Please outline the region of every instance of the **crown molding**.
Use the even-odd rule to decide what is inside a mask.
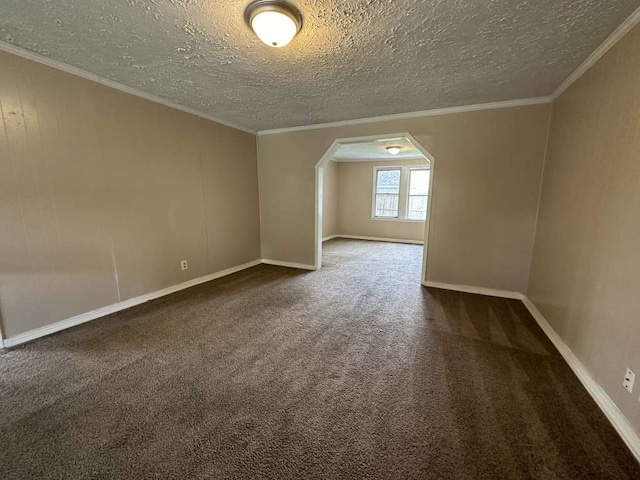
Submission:
[[[108,79],[67,64],[41,55],[5,42],[0,41],[0,50],[50,67],[97,83],[144,99],[156,103],[193,115],[197,116],[216,123],[251,134],[256,135],[256,131],[247,128],[209,115],[196,110],[150,94]]]
[[[417,118],[469,112],[484,110],[507,108],[552,103],[551,97],[538,97],[536,98],[521,99],[497,102],[454,107],[450,107],[406,113],[386,115],[373,117],[308,125],[274,129],[258,131],[257,134],[260,136],[301,131],[359,125],[379,122]]]
[[[584,62],[571,73],[557,88],[551,96],[551,100],[555,100],[584,74],[595,64],[628,33],[640,22],[640,8],[638,8],[619,26],[607,38],[603,43],[586,58]]]
[[[379,122],[408,119],[485,110],[551,103],[565,91],[587,71],[628,33],[640,23],[640,8],[638,8],[620,25],[607,38],[603,43],[586,58],[584,62],[571,73],[556,89],[550,96],[487,103],[395,114],[341,121],[257,131],[212,116],[199,111],[147,93],[100,76],[2,41],[0,41],[0,50],[65,72],[147,100],[190,114],[248,133],[260,136],[301,131],[360,125]]]
[[[376,163],[382,162],[387,163],[392,163],[411,162],[423,160],[423,161],[427,162],[430,160],[423,155],[412,155],[414,156],[407,157],[393,158],[389,157],[381,158],[338,158],[334,157],[331,161],[338,163],[363,163],[367,162]]]

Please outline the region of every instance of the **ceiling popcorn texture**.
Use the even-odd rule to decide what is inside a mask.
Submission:
[[[226,121],[255,130],[279,128],[549,95],[616,27],[640,5],[640,0],[300,0],[293,2],[304,15],[304,28],[288,46],[278,50],[264,46],[242,20],[247,0],[4,0],[0,4],[0,40]]]

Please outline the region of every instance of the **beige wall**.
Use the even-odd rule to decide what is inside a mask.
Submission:
[[[430,152],[436,159],[433,198],[433,223],[429,243],[428,280],[524,292],[527,283],[550,105],[535,105],[522,107],[489,110],[259,136],[258,144],[258,162],[260,194],[262,254],[264,258],[308,264],[314,264],[314,242],[315,166],[335,139],[408,132]]]
[[[0,126],[0,308],[5,338],[63,319],[259,258],[259,221],[255,137],[5,53],[0,53],[0,105],[3,122]],[[189,269],[183,272],[178,266],[181,259],[189,260]]]
[[[639,380],[632,395],[621,387],[626,366],[640,374],[640,149],[640,28],[636,28],[554,102],[547,161],[545,166],[539,218],[528,295],[556,331],[610,396],[640,434]]]
[[[323,170],[323,199],[322,222],[322,237],[327,237],[339,234],[338,223],[339,193],[338,192],[338,164],[333,161],[329,161]]]
[[[419,241],[423,241],[425,228],[424,222],[372,219],[373,176],[374,166],[399,166],[427,164],[425,159],[412,161],[380,162],[358,162],[338,163],[338,194],[339,198],[338,219],[338,230],[340,234],[347,235]]]

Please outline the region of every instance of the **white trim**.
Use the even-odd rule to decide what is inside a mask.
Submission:
[[[422,282],[426,281],[427,275],[427,264],[429,244],[429,240],[433,234],[432,230],[435,226],[434,214],[435,210],[434,204],[436,200],[436,193],[434,189],[435,183],[436,168],[435,160],[431,157],[430,168],[430,181],[428,193],[427,213],[424,228],[424,240],[421,278]]]
[[[373,165],[371,205],[371,220],[382,219],[386,219],[394,221],[400,221],[405,220],[406,208],[402,201],[403,197],[402,194],[406,189],[406,169],[401,165],[391,166],[382,164],[384,165]],[[400,172],[400,180],[399,184],[397,217],[375,217],[378,184],[377,183],[379,171],[396,171]]]
[[[578,358],[554,330],[534,304],[524,295],[522,301],[543,331],[554,345],[567,363],[592,397],[609,420],[637,460],[640,461],[640,438],[635,432],[626,418],[600,385]]]
[[[640,438],[621,411],[573,352],[564,342],[547,321],[530,299],[524,294],[514,292],[462,285],[454,285],[438,282],[424,281],[424,286],[470,293],[475,293],[492,296],[507,298],[520,299],[543,331],[559,352],[613,426],[637,460],[640,461]]]
[[[315,269],[320,269],[322,265],[322,243],[323,199],[323,190],[324,168],[333,157],[340,147],[340,143],[335,140],[316,165],[315,168],[315,189],[314,220],[314,265]]]
[[[470,293],[503,298],[516,299],[520,300],[524,297],[522,293],[511,291],[465,285],[450,284],[446,283],[430,281],[424,281],[423,286],[449,290],[466,293]]]
[[[248,128],[229,122],[196,110],[153,95],[108,79],[67,64],[38,54],[5,42],[0,41],[0,50],[50,67],[103,85],[165,106],[191,114],[222,125],[255,135],[257,132]]]
[[[372,237],[365,236],[345,235],[336,235],[337,238],[352,239],[358,240],[373,241],[381,242],[398,243],[421,245],[425,243],[419,240],[399,239],[392,238]]]
[[[429,110],[406,113],[386,115],[366,118],[341,121],[292,127],[263,130],[256,132],[259,136],[310,130],[322,129],[367,124],[379,122],[435,116],[484,110],[516,107],[551,103],[552,97],[538,97],[536,98],[520,99],[463,106],[442,108]]]
[[[385,162],[390,164],[404,162],[412,162],[422,160],[425,158],[421,155],[417,156],[387,158],[389,157],[379,158],[339,158],[335,157],[331,160],[337,163],[358,163]],[[416,166],[420,166],[420,164],[416,164]]]
[[[404,218],[392,217],[375,217],[373,216],[369,218],[373,221],[389,221],[393,222],[410,223],[423,223],[426,221],[424,220],[420,220]]]
[[[4,347],[11,347],[90,321],[170,294],[238,272],[257,265],[261,264],[262,260],[257,260],[208,275],[187,281],[180,284],[110,305],[35,329],[4,339]]]
[[[528,263],[527,282],[524,291],[527,292],[529,283],[535,250],[535,243],[540,215],[541,203],[544,184],[544,177],[548,154],[553,114],[553,102],[550,106],[549,117],[542,162],[540,182],[539,184],[536,211],[533,234],[531,241],[531,250],[530,259]]]
[[[276,266],[281,266],[283,267],[299,269],[315,271],[316,269],[314,265],[305,264],[292,262],[282,261],[277,260],[263,259],[262,262],[264,264]]]
[[[323,237],[322,240],[324,242],[337,238],[339,238],[339,235],[329,235],[331,236]]]
[[[412,171],[422,170],[431,172],[429,163],[424,164],[402,165],[392,165],[384,164],[380,166],[376,165],[373,166],[373,178],[371,206],[371,215],[370,219],[373,221],[384,221],[414,223],[423,223],[427,220],[425,211],[425,219],[412,219],[408,218],[408,209],[410,197],[410,183]],[[391,217],[375,216],[376,210],[378,171],[393,171],[400,170],[400,183],[398,197],[398,217]],[[428,197],[430,192],[428,189],[427,196],[427,205],[428,203]],[[429,159],[422,157],[420,158],[429,162]]]
[[[640,22],[640,8],[638,8],[615,30],[609,36],[600,46],[593,51],[589,57],[568,76],[557,88],[551,96],[552,101],[556,99],[565,91],[599,60],[629,32]]]

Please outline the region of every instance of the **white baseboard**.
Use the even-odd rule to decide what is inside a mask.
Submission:
[[[581,382],[614,427],[637,460],[640,461],[640,438],[635,432],[625,417],[605,391],[591,375],[586,368],[559,336],[532,302],[523,293],[463,285],[457,285],[438,282],[424,281],[424,286],[469,293],[473,293],[504,298],[520,299]],[[263,259],[250,262],[157,291],[85,313],[45,326],[3,339],[4,347],[11,347],[87,322],[193,286],[217,279],[263,263],[266,264],[308,270],[315,270],[315,266],[304,264]]]
[[[418,240],[396,239],[392,238],[370,237],[364,236],[346,235],[339,234],[330,238],[339,238],[372,241],[398,243],[414,244],[423,245],[425,242]]]
[[[482,287],[478,287],[466,285],[460,285],[429,281],[426,281],[422,283],[424,286],[461,292],[466,293],[471,293],[503,298],[517,299],[520,300],[524,297],[521,293],[513,291],[501,290]]]
[[[635,432],[625,417],[605,391],[591,375],[582,363],[559,336],[532,302],[524,295],[518,292],[505,291],[464,285],[455,285],[438,282],[424,281],[424,286],[505,298],[520,299],[524,304],[548,338],[554,345],[613,426],[636,458],[640,463],[640,437]]]
[[[63,320],[4,339],[4,347],[12,347],[56,332],[117,312],[178,291],[223,277],[257,265],[262,264],[262,260],[256,260],[247,263],[205,276],[190,280],[186,282],[147,294],[104,307]]]
[[[307,270],[311,270],[315,271],[316,269],[314,265],[282,261],[277,260],[263,259],[262,262],[264,264],[270,265]]]
[[[605,391],[593,377],[582,363],[554,330],[534,304],[524,295],[522,301],[543,331],[554,345],[600,408],[609,420],[638,461],[640,462],[640,438],[635,432],[625,417]]]
[[[329,235],[331,236],[323,237],[322,240],[323,242],[331,240],[339,237],[339,235]]]

